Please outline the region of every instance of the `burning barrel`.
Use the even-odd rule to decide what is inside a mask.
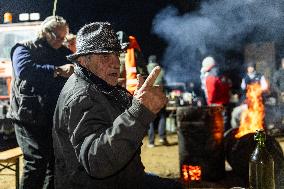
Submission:
[[[225,149],[227,160],[231,166],[234,172],[239,176],[248,184],[249,172],[249,162],[250,156],[255,148],[256,144],[253,138],[254,132],[257,130],[266,128],[264,123],[265,115],[265,108],[263,103],[262,94],[262,87],[257,83],[253,83],[255,84],[248,85],[246,95],[247,99],[246,100],[247,108],[243,111],[241,115],[241,119],[239,128],[228,131],[225,135]],[[283,153],[281,148],[278,142],[272,137],[268,135],[266,141],[266,147],[269,152],[274,160],[274,170],[275,184],[277,189],[281,189],[284,188],[284,166],[284,162]]]
[[[219,107],[196,107],[189,106],[185,107],[178,107],[176,115],[177,115],[177,123],[179,147],[180,171],[181,178],[186,182],[194,181],[199,180],[209,180],[209,181],[221,179],[224,175],[225,171],[225,159],[223,141],[223,126],[222,109]]]
[[[238,131],[238,129],[232,129],[226,133],[224,138],[225,152],[228,163],[230,164],[235,174],[242,178],[246,184],[248,184],[249,174],[249,160],[252,153],[256,146],[256,142],[254,140],[254,133],[250,133],[243,136],[239,138],[234,137]],[[269,152],[273,158],[274,162],[274,170],[275,182],[276,188],[284,188],[284,162],[283,153],[281,147],[274,137],[267,135],[266,142],[266,147]]]

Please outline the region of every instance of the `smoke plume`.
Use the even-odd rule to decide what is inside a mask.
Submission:
[[[222,52],[229,50],[239,49],[248,38],[252,41],[279,40],[283,37],[284,22],[283,15],[284,11],[283,0],[218,0],[216,1],[208,1],[201,4],[198,10],[186,14],[180,15],[175,7],[169,6],[157,14],[153,22],[153,32],[166,41],[168,45],[162,60],[162,64],[166,70],[166,81],[169,82],[194,80],[195,81],[199,80],[200,70],[202,58],[213,53]]]

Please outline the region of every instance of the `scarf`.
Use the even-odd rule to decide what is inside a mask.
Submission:
[[[74,73],[88,82],[94,85],[96,89],[103,93],[106,97],[112,103],[122,111],[124,111],[131,106],[132,98],[133,98],[131,94],[124,88],[118,85],[114,86],[109,85],[109,84],[94,74],[84,67],[76,63],[75,65]]]

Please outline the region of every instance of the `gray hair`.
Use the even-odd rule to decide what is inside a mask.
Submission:
[[[66,21],[63,17],[59,16],[50,16],[46,18],[41,24],[41,28],[38,35],[39,38],[45,38],[45,34],[48,33],[54,32],[56,28],[66,26],[64,27],[68,27],[68,25]]]

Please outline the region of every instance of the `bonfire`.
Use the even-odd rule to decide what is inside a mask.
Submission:
[[[263,129],[264,115],[265,115],[264,110],[264,108],[262,96],[262,90],[260,84],[257,83],[248,85],[247,90],[247,100],[246,98],[248,108],[243,112],[242,111],[241,117],[240,126],[236,135],[234,137],[239,138],[245,135],[251,133],[255,133],[257,129],[258,130]]]

